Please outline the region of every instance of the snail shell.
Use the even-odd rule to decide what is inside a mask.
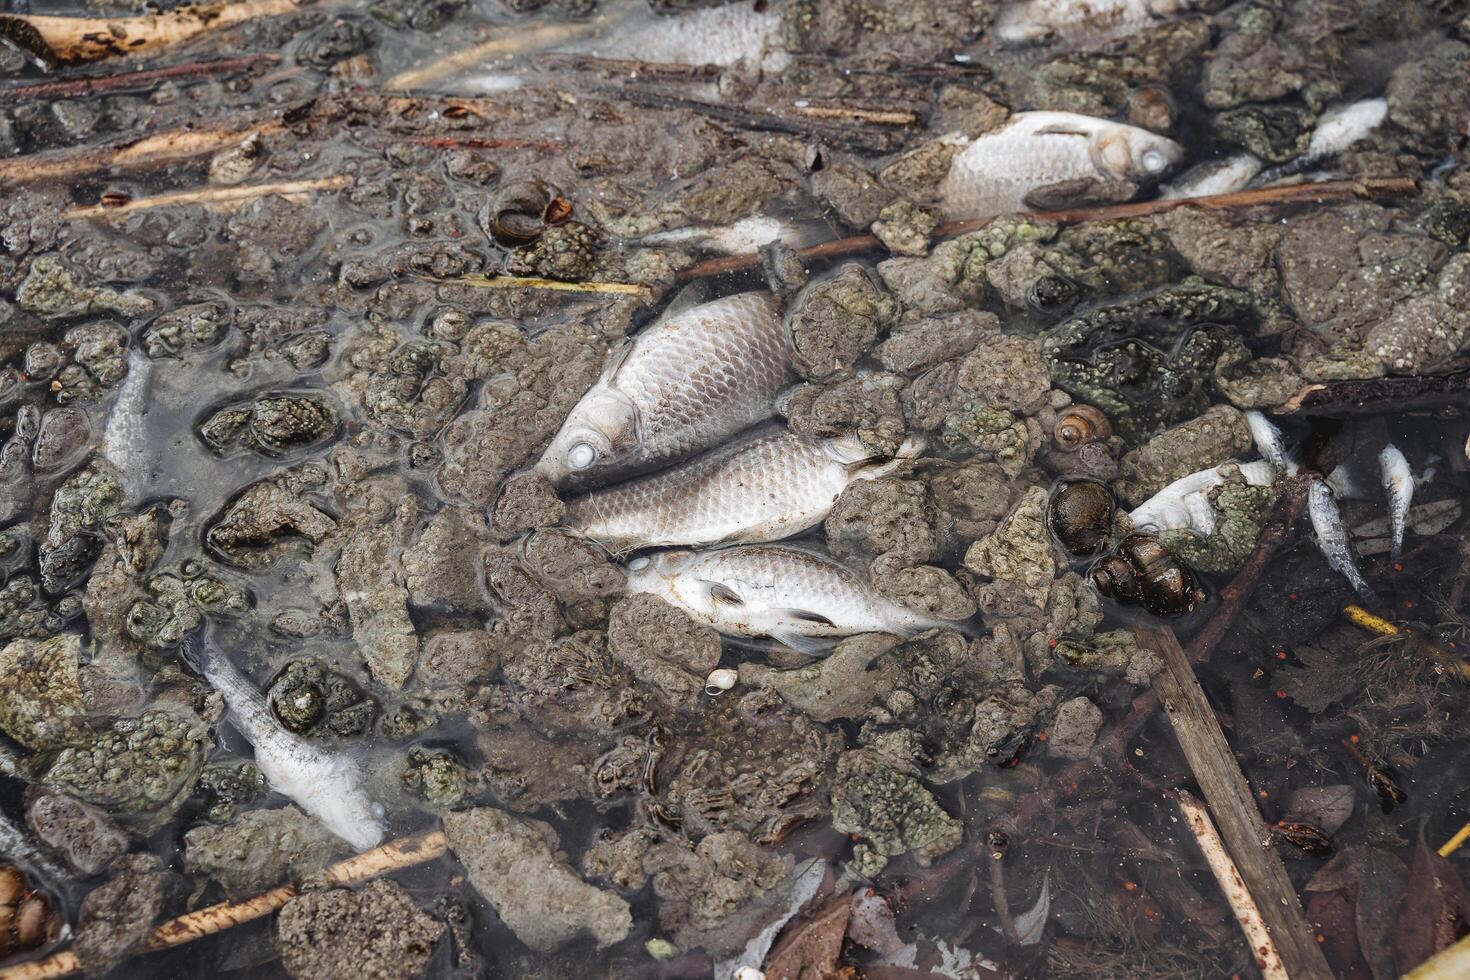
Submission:
[[[1112,435],[1111,425],[1105,414],[1095,407],[1088,405],[1073,405],[1060,414],[1053,430],[1054,439],[1061,449],[1069,452],[1089,443],[1106,440]]]
[[[1075,556],[1092,556],[1098,554],[1105,545],[1112,527],[1116,506],[1112,493],[1103,483],[1093,480],[1078,480],[1067,484],[1054,493],[1048,508],[1048,521],[1053,532],[1069,552]]]
[[[1192,611],[1205,597],[1188,568],[1171,555],[1152,535],[1134,534],[1125,539],[1115,552],[1101,560],[1092,570],[1091,579],[1100,592],[1123,604],[1138,604],[1155,616],[1174,616]]]
[[[19,868],[7,865],[0,867],[0,958],[34,949],[55,939],[59,932],[60,920],[49,898],[43,893],[31,890],[25,875]]]
[[[536,241],[547,226],[565,218],[570,208],[554,187],[540,180],[522,180],[507,183],[497,189],[481,213],[480,218],[483,229],[496,243],[509,248],[519,247]]]
[[[705,693],[711,697],[716,696],[734,687],[738,679],[738,671],[728,668],[719,668],[711,672],[706,678]]]

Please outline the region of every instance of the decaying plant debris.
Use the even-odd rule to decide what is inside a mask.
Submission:
[[[1125,3],[1104,23],[1061,1],[370,0],[252,3],[94,6],[0,13],[0,885],[0,978],[115,972],[274,976],[888,978],[1457,975],[1470,931],[1467,685],[1470,443],[1470,5],[1456,0]],[[629,557],[582,537],[574,491],[537,461],[631,335],[736,292],[768,296],[792,352],[773,427],[879,467],[801,522],[798,546],[822,551],[930,628],[846,636],[808,657],[778,643],[737,641],[628,581]],[[347,813],[285,779],[270,746],[312,760],[354,795]],[[1019,200],[1025,206],[956,213],[956,201]],[[1007,142],[1029,125],[1047,149]]]

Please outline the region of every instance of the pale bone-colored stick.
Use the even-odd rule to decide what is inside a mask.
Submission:
[[[93,61],[177,44],[205,31],[225,27],[256,18],[287,14],[299,9],[296,0],[239,0],[235,2],[217,2],[181,7],[169,12],[122,18],[91,18],[39,15],[13,15],[0,17],[0,26],[24,41],[28,36],[44,45],[44,50],[37,52],[63,63]]]
[[[121,216],[134,211],[174,205],[199,204],[218,206],[234,204],[268,195],[277,195],[293,200],[299,200],[313,191],[336,190],[351,184],[352,177],[335,176],[326,178],[237,186],[207,188],[177,192],[133,200],[117,205],[98,204],[73,208],[63,213],[63,217],[69,219]]]

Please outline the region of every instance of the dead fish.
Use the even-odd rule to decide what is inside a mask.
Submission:
[[[263,696],[224,655],[210,652],[199,630],[185,636],[180,652],[183,659],[221,693],[238,730],[255,748],[254,760],[273,790],[285,795],[359,852],[378,846],[384,836],[383,807],[370,799],[362,787],[365,775],[357,761],[342,753],[332,753],[304,741],[284,728],[276,719]]]
[[[1005,45],[1041,44],[1059,40],[1096,42],[1132,35],[1195,6],[1194,0],[1025,0],[1004,6],[990,31],[991,36]]]
[[[775,241],[797,249],[812,243],[816,236],[815,230],[784,219],[764,216],[750,216],[721,226],[697,225],[678,228],[649,234],[638,241],[641,246],[679,246],[723,254],[741,254],[754,252]]]
[[[1203,162],[1191,168],[1174,181],[1161,188],[1160,197],[1164,199],[1194,198],[1231,193],[1245,188],[1264,169],[1264,163],[1251,153],[1238,153],[1231,156]]]
[[[1217,514],[1209,492],[1224,483],[1226,478],[1222,465],[1188,474],[1166,486],[1129,513],[1134,528],[1141,531],[1161,532],[1166,530],[1187,529],[1202,537],[1208,537],[1215,529]],[[1241,475],[1249,485],[1269,486],[1279,477],[1279,469],[1266,460],[1237,464]]]
[[[770,637],[800,652],[813,653],[824,651],[833,639],[860,633],[883,633],[906,636],[939,626],[959,627],[917,612],[878,594],[862,576],[826,554],[792,545],[762,544],[707,550],[674,550],[635,558],[626,565],[629,592],[654,594],[726,635],[745,637]]]
[[[1382,485],[1389,502],[1392,532],[1391,561],[1397,563],[1400,559],[1409,513],[1415,489],[1415,480],[1407,460],[1402,451],[1391,443],[1381,450],[1379,457]]]
[[[1374,595],[1358,568],[1351,547],[1347,530],[1342,520],[1335,495],[1324,479],[1314,479],[1309,488],[1307,501],[1308,513],[1319,547],[1331,568],[1344,576],[1360,595],[1371,600]]]
[[[151,451],[146,422],[148,408],[151,361],[141,350],[134,348],[128,351],[128,371],[119,386],[103,434],[103,456],[117,469],[119,481],[130,497],[135,498],[146,490],[147,476],[151,461]]]
[[[569,502],[566,524],[617,553],[652,547],[695,546],[773,541],[799,534],[824,520],[843,489],[853,481],[883,476],[922,451],[922,441],[906,440],[895,459],[879,459],[853,436],[831,439],[815,439],[789,432],[784,426],[769,424],[756,427],[728,444],[672,468],[582,496]]]
[[[1307,148],[1301,155],[1286,163],[1263,171],[1254,182],[1258,184],[1267,184],[1302,172],[1325,159],[1338,155],[1371,134],[1387,117],[1388,107],[1386,98],[1372,98],[1332,108],[1319,118]]]
[[[775,414],[775,399],[792,377],[790,336],[780,317],[777,301],[768,293],[750,292],[726,297],[665,316],[613,352],[600,380],[577,403],[535,467],[560,487],[589,487],[642,473],[685,459]]]
[[[950,219],[980,218],[1026,210],[1047,210],[1091,200],[1126,200],[1136,196],[1142,186],[1161,177],[1181,161],[1185,151],[1178,143],[1141,128],[1076,113],[1037,111],[1014,114],[1003,126],[972,140],[954,158],[939,191],[945,212]]]

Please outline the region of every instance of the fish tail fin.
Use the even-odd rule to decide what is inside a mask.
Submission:
[[[206,634],[206,626],[202,621],[199,626],[185,634],[179,643],[178,654],[182,662],[196,673],[203,676],[210,664],[211,659]]]

